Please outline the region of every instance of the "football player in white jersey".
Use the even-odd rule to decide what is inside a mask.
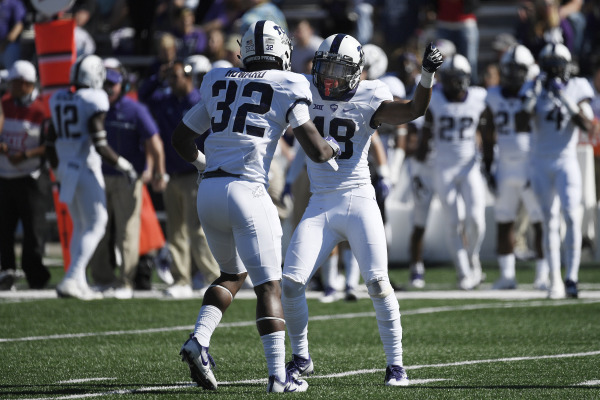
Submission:
[[[485,231],[485,184],[481,173],[477,139],[477,130],[481,114],[485,108],[486,90],[480,87],[470,86],[470,66],[466,58],[458,53],[446,60],[440,71],[440,84],[434,88],[429,108],[426,114],[421,145],[426,147],[431,139],[434,153],[434,181],[435,191],[440,200],[448,229],[448,243],[457,270],[458,288],[465,290],[473,289],[484,279],[479,258],[479,252]],[[459,219],[458,199],[460,195],[466,208],[464,223]]]
[[[515,45],[505,52],[500,61],[500,85],[488,89],[486,101],[487,107],[483,114],[480,126],[482,136],[484,165],[489,184],[495,192],[495,216],[497,223],[497,249],[500,277],[493,285],[493,289],[515,289],[517,285],[515,267],[513,227],[521,200],[527,212],[535,234],[534,245],[536,253],[536,278],[534,282],[534,288],[548,290],[548,266],[542,250],[542,212],[529,181],[529,156],[531,131],[528,123],[520,123],[525,130],[517,130],[517,118],[528,118],[522,107],[519,91],[532,70],[536,68],[534,57],[524,45]],[[498,157],[494,157],[494,146],[497,147]],[[492,167],[495,162],[496,172],[492,173]]]
[[[137,175],[131,163],[117,154],[108,144],[104,127],[104,119],[109,107],[108,97],[103,88],[106,72],[101,59],[93,54],[77,58],[70,71],[70,81],[76,90],[65,89],[55,92],[49,100],[52,122],[50,128],[46,154],[60,182],[60,200],[67,204],[73,224],[73,228],[70,246],[70,264],[64,278],[55,288],[59,297],[73,297],[85,300],[102,298],[101,294],[89,289],[86,277],[86,267],[98,244],[104,235],[108,218],[101,165],[102,159],[127,175],[132,181],[136,179]]]
[[[387,247],[384,227],[371,182],[367,160],[371,136],[381,123],[402,124],[421,116],[428,106],[434,73],[442,63],[442,57],[432,45],[428,46],[423,61],[423,78],[411,101],[392,101],[392,96],[385,84],[378,80],[359,80],[364,61],[362,47],[356,39],[346,34],[334,34],[323,41],[314,57],[312,75],[306,76],[311,82],[313,103],[310,109],[311,118],[323,135],[332,136],[339,142],[342,152],[338,159],[339,171],[334,171],[326,165],[307,161],[312,195],[307,208],[291,239],[284,262],[282,302],[293,355],[286,368],[296,376],[307,375],[315,371],[308,347],[308,309],[305,292],[308,282],[336,244],[347,239],[358,262],[361,274],[373,303],[387,363],[385,385],[404,386],[409,383],[402,361],[402,333],[399,305],[388,277]]]
[[[217,383],[211,367],[214,363],[208,351],[212,334],[248,275],[252,281],[257,298],[256,323],[263,345],[269,373],[267,392],[305,392],[309,384],[294,377],[285,370],[285,324],[281,301],[282,229],[276,208],[267,192],[269,168],[278,142],[289,125],[308,156],[313,162],[324,163],[339,154],[339,147],[333,138],[323,139],[310,119],[308,108],[312,98],[308,82],[302,75],[290,72],[291,42],[282,28],[271,21],[262,20],[251,25],[241,40],[241,57],[244,68],[214,68],[205,75],[200,90],[203,99],[187,113],[173,134],[172,144],[181,157],[203,171],[197,201],[198,214],[205,231],[209,246],[220,267],[221,275],[206,291],[194,330],[181,349],[182,359],[188,363],[193,380],[206,389],[217,389]],[[209,129],[213,129],[205,141],[204,154],[198,150],[193,140]],[[326,163],[326,168],[332,170],[332,163]]]
[[[531,114],[533,133],[531,148],[532,185],[540,203],[543,214],[543,245],[550,269],[550,281],[549,298],[578,297],[577,283],[581,254],[581,216],[578,214],[582,195],[582,179],[576,152],[579,129],[590,132],[592,127],[593,112],[589,102],[594,94],[589,82],[583,78],[571,78],[571,54],[564,44],[546,44],[538,56],[541,72],[534,81],[527,82],[521,90],[524,100],[523,109]],[[560,228],[560,208],[566,225],[564,243],[566,274],[564,284],[561,277]]]

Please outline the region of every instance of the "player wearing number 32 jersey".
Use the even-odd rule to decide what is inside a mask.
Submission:
[[[309,84],[303,76],[290,72],[291,42],[283,30],[271,21],[259,21],[250,26],[241,41],[241,57],[245,68],[213,69],[205,75],[200,89],[202,100],[187,113],[173,134],[172,142],[179,155],[203,172],[197,198],[197,210],[211,250],[220,267],[221,275],[206,291],[193,334],[181,349],[181,355],[190,367],[192,378],[205,389],[217,389],[217,382],[209,364],[212,359],[208,352],[211,336],[247,276],[251,278],[257,298],[256,323],[263,345],[269,373],[267,392],[305,392],[308,384],[291,376],[285,369],[285,326],[280,298],[281,292],[282,230],[276,208],[267,192],[268,176],[272,158],[279,140],[289,125],[308,156],[315,162],[324,163],[339,153],[339,147],[334,139],[322,137],[309,118],[308,107],[312,100]],[[212,131],[205,141],[205,155],[197,150],[194,139],[210,127]]]
[[[359,81],[364,62],[364,53],[358,41],[349,35],[335,34],[324,40],[314,57],[312,75],[306,76],[311,82],[313,103],[310,108],[310,117],[323,135],[335,138],[340,145],[341,153],[338,159],[339,170],[334,171],[328,165],[306,161],[312,194],[307,208],[292,237],[284,262],[282,300],[293,356],[286,369],[294,376],[309,375],[314,369],[308,348],[308,309],[305,293],[307,283],[338,243],[348,241],[355,256],[375,309],[377,322],[387,361],[385,385],[404,386],[409,382],[403,367],[399,304],[389,281],[386,238],[382,218],[376,201],[367,163],[367,157],[372,135],[377,127],[384,122],[395,125],[402,124],[417,118],[424,113],[429,103],[434,72],[442,63],[441,53],[431,45],[427,48],[423,62],[423,78],[412,101],[394,101],[388,87],[380,81]]]

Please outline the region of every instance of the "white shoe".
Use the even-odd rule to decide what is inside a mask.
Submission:
[[[475,286],[479,283],[475,283],[473,279],[469,276],[465,276],[458,281],[457,285],[458,289],[463,290],[471,290],[475,288]]]
[[[281,382],[274,376],[269,377],[267,389],[267,393],[273,393],[296,392],[306,392],[308,387],[308,383],[304,380],[294,378],[288,371],[286,374],[286,382]]]
[[[534,289],[544,291],[548,291],[550,288],[550,282],[548,278],[547,277],[545,278],[536,278],[533,284]]]
[[[517,287],[517,283],[515,279],[513,277],[512,279],[508,278],[501,278],[496,281],[492,287],[492,289],[497,290],[507,290],[516,289]]]
[[[334,289],[330,287],[326,288],[324,294],[318,300],[322,303],[331,303],[340,300],[340,294]]]
[[[191,377],[200,387],[211,390],[216,390],[218,385],[212,370],[215,366],[215,362],[214,361],[208,352],[208,347],[204,347],[200,345],[195,337],[191,336],[183,345],[180,352],[183,361],[187,363],[190,369]]]
[[[67,278],[62,280],[57,286],[56,289],[58,297],[65,298],[70,298],[68,297],[76,298],[82,300],[93,300],[102,299],[103,295],[100,293],[92,290],[88,285],[84,285],[80,284],[74,279]]]
[[[409,382],[407,375],[404,368],[400,366],[394,365],[388,365],[386,369],[385,384],[387,386],[408,386]]]
[[[117,299],[132,299],[133,297],[133,289],[129,287],[120,287],[115,289],[114,293],[114,297]]]
[[[184,299],[193,297],[193,293],[191,285],[180,285],[176,284],[171,286],[165,290],[165,296],[178,299]]]
[[[565,287],[562,281],[558,281],[550,287],[547,298],[552,299],[565,299],[566,297],[566,292]]]

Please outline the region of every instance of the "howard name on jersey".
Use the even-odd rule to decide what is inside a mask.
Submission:
[[[311,75],[305,75],[306,79],[310,81],[310,88],[312,92],[313,103],[310,107],[310,117],[322,136],[331,136],[336,139],[340,146],[341,154],[337,161],[340,170],[336,171],[327,163],[318,164],[307,158],[307,168],[310,179],[312,193],[324,192],[342,188],[352,188],[371,183],[369,168],[367,159],[371,137],[377,127],[372,125],[372,117],[383,101],[392,100],[392,96],[387,85],[378,80],[364,80],[360,82],[354,94],[346,101],[323,100],[313,82]]]
[[[213,129],[205,141],[205,153],[207,161],[206,172],[221,169],[232,174],[240,175],[244,179],[267,184],[270,165],[279,139],[289,125],[288,112],[299,102],[311,103],[312,98],[308,83],[301,75],[286,71],[268,70],[249,72],[236,68],[218,68],[210,71],[205,75],[200,89],[202,100],[185,115],[183,121],[186,125],[197,132],[204,132],[209,128]]]
[[[518,97],[504,97],[501,86],[495,86],[488,89],[486,99],[486,103],[493,113],[500,161],[511,163],[514,162],[523,162],[527,161],[530,148],[531,132],[516,132],[516,115],[523,111],[522,103],[522,99]]]
[[[444,95],[440,86],[436,86],[433,90],[429,108],[433,118],[433,128],[432,132],[433,142],[433,148],[435,152],[437,164],[442,166],[446,165],[450,166],[463,165],[473,160],[477,156],[476,133],[480,117],[485,108],[486,89],[473,86],[468,88],[467,95],[463,102],[449,102]]]
[[[544,89],[538,99],[534,111],[533,126],[534,134],[532,138],[531,150],[534,155],[555,157],[566,154],[575,154],[579,130],[570,117],[567,109],[554,94]],[[564,95],[576,105],[583,100],[593,98],[594,92],[588,81],[583,78],[570,78],[564,90]],[[533,82],[529,81],[525,83],[520,93],[523,94],[532,88]]]
[[[106,92],[102,89],[83,88],[73,92],[66,89],[55,92],[51,97],[49,101],[53,125],[57,134],[57,139],[55,145],[59,163],[58,172],[70,166],[80,165],[84,163],[91,168],[101,168],[101,157],[94,148],[88,125],[90,118],[95,114],[109,111],[109,101]]]

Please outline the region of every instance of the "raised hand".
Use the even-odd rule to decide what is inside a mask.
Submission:
[[[441,66],[443,62],[443,58],[441,53],[433,44],[431,41],[425,50],[422,62],[422,68],[427,72],[432,73],[438,70]]]

